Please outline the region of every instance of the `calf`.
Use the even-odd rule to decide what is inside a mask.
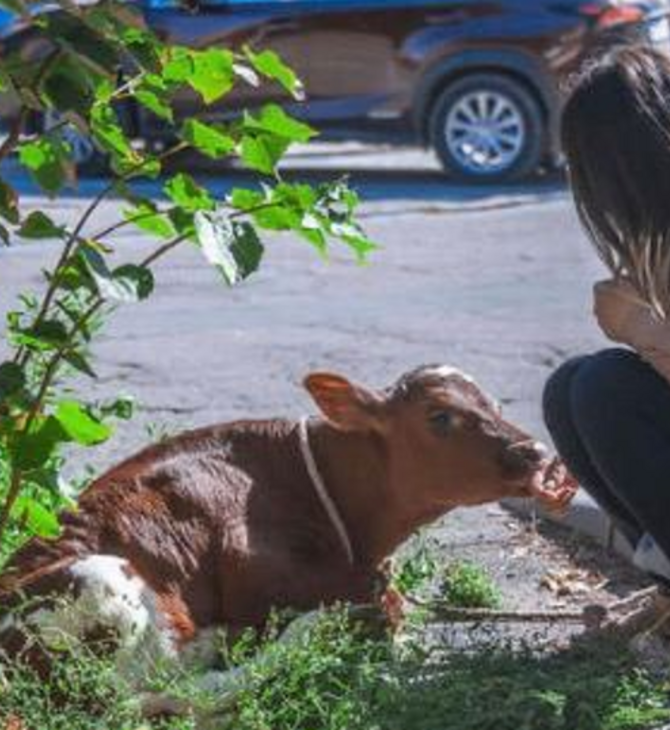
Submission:
[[[134,652],[172,657],[190,653],[206,642],[208,629],[261,627],[274,607],[307,610],[337,601],[372,602],[379,585],[379,566],[412,532],[456,507],[483,503],[511,496],[536,496],[557,507],[569,500],[575,486],[550,463],[538,443],[502,418],[498,407],[463,373],[446,366],[426,366],[408,373],[386,391],[372,391],[335,374],[313,373],[304,382],[323,416],[298,422],[288,420],[244,421],[192,431],[146,449],[102,475],[81,495],[78,511],[62,515],[63,534],[56,540],[33,539],[15,554],[0,581],[0,606],[11,606],[20,598],[38,599],[23,619],[49,647],[70,633],[85,638],[110,632],[127,667],[141,669]],[[16,615],[8,614],[0,625],[0,643],[10,648],[17,635]],[[63,604],[53,598],[54,593],[72,598]]]

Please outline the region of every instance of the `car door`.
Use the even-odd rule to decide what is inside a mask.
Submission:
[[[433,0],[313,0],[306,9],[301,23],[303,49],[306,54],[304,79],[307,91],[310,118],[325,122],[372,116],[384,117],[397,115],[406,105],[406,99],[411,92],[412,76],[411,39],[414,33],[424,32],[427,25],[449,23],[449,14],[457,15],[465,1]]]
[[[238,50],[247,45],[256,50],[270,48],[275,51],[300,75],[304,73],[307,59],[302,39],[301,19],[304,0],[200,0],[197,12],[190,12],[174,0],[150,0],[145,7],[145,17],[148,25],[169,43],[201,49],[219,47]],[[195,94],[184,90],[174,101],[180,117],[197,113],[209,119],[225,118],[242,108],[254,107],[267,102],[286,101],[288,97],[277,84],[263,84],[256,88],[239,80],[233,92],[205,110]]]

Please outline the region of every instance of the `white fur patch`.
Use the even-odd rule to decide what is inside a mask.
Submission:
[[[433,368],[431,371],[443,379],[447,379],[451,377],[457,377],[466,382],[476,387],[485,398],[489,400],[493,407],[499,414],[502,413],[502,407],[498,400],[494,398],[484,391],[474,378],[461,370],[455,367],[447,365],[443,365]]]
[[[116,556],[94,555],[77,562],[68,569],[79,584],[79,594],[77,598],[65,597],[52,608],[38,610],[26,617],[26,624],[37,631],[47,646],[55,649],[72,644],[100,628],[109,628],[118,637],[117,666],[124,675],[141,677],[146,668],[146,661],[153,661],[160,657],[175,657],[176,653],[172,636],[157,610],[154,593],[140,577],[131,572],[127,561]]]
[[[438,376],[446,379],[452,377],[458,377],[470,383],[475,384],[474,379],[459,369],[448,365],[442,365],[431,370]]]

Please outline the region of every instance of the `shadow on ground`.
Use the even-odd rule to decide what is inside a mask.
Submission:
[[[550,195],[560,194],[565,190],[562,173],[543,174],[523,183],[504,185],[464,185],[449,181],[438,168],[418,152],[415,158],[399,158],[397,167],[393,167],[393,159],[383,155],[356,151],[343,154],[303,152],[290,156],[282,170],[283,178],[290,181],[304,181],[315,185],[324,182],[346,177],[365,201],[370,203],[402,201],[449,205],[486,203],[495,200],[512,198],[521,203]],[[168,175],[184,170],[192,174],[218,196],[223,196],[236,186],[254,187],[259,184],[259,177],[229,164],[215,164],[191,154],[178,157],[167,170]],[[41,191],[14,160],[9,160],[3,167],[6,178],[23,197],[40,195]],[[83,198],[95,197],[104,189],[109,180],[103,175],[81,176],[76,188],[64,191],[65,196]],[[165,177],[157,180],[139,179],[131,184],[136,193],[151,197],[160,197]]]

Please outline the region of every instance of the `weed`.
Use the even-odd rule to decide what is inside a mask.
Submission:
[[[406,596],[416,596],[426,591],[434,581],[438,574],[439,568],[436,545],[428,539],[422,536],[418,536],[410,543],[405,552],[396,562],[393,572],[393,585],[400,593]]]
[[[501,593],[483,568],[473,563],[463,561],[453,563],[446,569],[441,591],[445,600],[454,606],[466,608],[498,608],[501,604]]]
[[[515,651],[493,647],[473,653],[453,653],[433,664],[406,667],[396,682],[395,691],[388,695],[390,702],[378,709],[379,724],[383,730],[575,730],[629,730],[653,727],[670,718],[667,691],[635,666],[634,657],[622,645],[592,645],[548,656],[538,656],[529,651]]]
[[[76,650],[63,652],[54,660],[47,680],[41,677],[26,666],[11,664],[2,665],[2,684],[0,690],[0,727],[13,727],[12,723],[23,730],[139,730],[143,725],[139,700],[131,687],[120,678],[112,663],[80,647]],[[155,730],[195,730],[193,718],[181,718],[173,721],[166,721],[155,726]]]

